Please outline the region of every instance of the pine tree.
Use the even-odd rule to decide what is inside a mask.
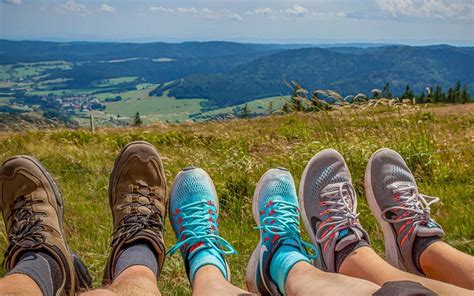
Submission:
[[[424,102],[425,104],[426,100],[425,94],[423,91],[417,99],[418,102],[423,104]]]
[[[415,96],[411,90],[409,85],[407,85],[404,93],[402,94],[401,99],[404,100],[404,99],[413,100],[413,99]]]
[[[470,99],[470,95],[468,91],[467,84],[465,84],[462,91],[461,96],[461,100],[460,100],[462,104],[470,102],[471,98]]]
[[[242,109],[240,114],[241,118],[246,118],[250,117],[250,115],[251,113],[247,103],[246,103]]]
[[[391,91],[390,88],[389,83],[386,83],[382,91],[382,96],[383,98],[392,99],[393,96]]]
[[[133,123],[133,125],[138,127],[142,125],[143,122],[142,121],[140,117],[140,115],[138,111],[135,115]]]
[[[439,103],[444,101],[443,99],[443,95],[442,88],[438,85],[437,85],[433,94],[433,102],[435,103]]]
[[[273,114],[274,110],[273,107],[273,103],[271,100],[268,104],[267,109],[268,114],[271,114],[269,115]]]
[[[461,102],[461,97],[462,93],[461,86],[461,82],[458,80],[456,83],[454,90],[453,97],[453,103],[457,103]]]
[[[447,98],[446,98],[448,103],[452,103],[456,100],[453,99],[455,98],[453,89],[451,88],[450,87],[447,93]]]

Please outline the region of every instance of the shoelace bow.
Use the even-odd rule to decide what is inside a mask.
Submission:
[[[185,227],[179,234],[177,238],[177,243],[169,249],[167,253],[171,256],[182,247],[184,247],[184,254],[190,249],[200,244],[207,246],[212,248],[222,255],[226,255],[235,254],[236,252],[229,242],[228,242],[218,234],[218,227],[217,222],[213,219],[208,218],[210,211],[216,211],[215,206],[209,201],[202,200],[185,205],[179,208],[182,215],[181,225]]]
[[[301,252],[311,259],[316,259],[318,256],[318,250],[313,245],[302,240],[299,224],[299,211],[297,206],[292,203],[280,200],[276,201],[271,201],[271,205],[273,205],[272,211],[274,211],[272,214],[266,217],[261,220],[261,225],[254,228],[264,231],[266,231],[271,234],[279,237],[278,240],[287,239],[292,239],[296,241]],[[309,248],[312,252],[312,255],[308,250]]]
[[[34,200],[29,196],[20,196],[12,209],[13,215],[13,221],[12,226],[8,235],[9,245],[5,251],[3,264],[5,264],[6,260],[9,256],[10,252],[16,247],[21,247],[24,240],[28,238],[28,241],[34,243],[27,246],[30,248],[34,248],[45,242],[45,236],[40,232],[46,227],[41,222],[43,221],[42,214],[37,212],[34,212],[32,206],[43,201]]]
[[[440,198],[416,193],[415,186],[407,186],[401,188],[393,189],[392,191],[394,195],[393,198],[398,201],[400,201],[400,204],[395,206],[389,207],[382,211],[382,218],[389,223],[396,223],[410,220],[415,225],[422,223],[426,223],[430,221],[430,206],[435,203],[439,202]],[[392,212],[396,214],[396,218],[387,217],[387,212]],[[399,211],[403,213],[398,214]]]
[[[132,200],[129,203],[124,205],[124,207],[129,207],[136,210],[133,216],[127,216],[115,231],[112,236],[111,246],[116,246],[120,241],[128,239],[144,229],[152,229],[158,233],[162,231],[164,222],[159,208],[155,206],[154,201],[160,198],[154,193],[154,189],[146,184],[140,184],[138,185],[130,185],[131,191],[132,192],[124,194]],[[146,214],[138,211],[138,207],[146,207],[150,212]]]
[[[322,199],[321,204],[323,206],[327,206],[327,209],[319,215],[328,214],[332,214],[331,216],[320,224],[316,234],[316,240],[318,243],[322,243],[328,240],[337,232],[345,228],[351,229],[358,239],[361,239],[359,232],[355,231],[355,227],[358,222],[357,219],[359,215],[356,211],[357,203],[355,196],[355,191],[352,184],[345,182],[340,184],[335,188],[338,190],[334,190],[321,194]],[[350,202],[346,201],[350,198]]]

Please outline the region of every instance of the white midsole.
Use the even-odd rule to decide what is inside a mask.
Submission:
[[[301,180],[299,186],[298,199],[301,215],[306,231],[310,238],[312,244],[316,246],[318,246],[315,235],[312,228],[311,224],[308,218],[304,209],[305,209],[304,198],[304,190],[306,177],[310,167],[311,167],[313,162],[316,158],[321,152],[320,152],[313,156],[306,166],[301,178]]]
[[[389,223],[382,218],[382,211],[379,206],[375,198],[371,182],[371,167],[374,156],[380,151],[384,150],[386,148],[382,148],[375,152],[370,158],[367,165],[365,172],[364,181],[364,185],[366,194],[366,198],[370,209],[380,225],[381,225],[384,236],[385,252],[386,257],[391,264],[399,269],[406,270],[399,260],[396,238],[394,237],[392,229]]]
[[[260,234],[260,240],[253,252],[247,265],[246,280],[247,290],[248,288],[249,292],[258,294],[259,292],[257,286],[256,280],[257,276],[257,269],[259,262],[260,249],[262,244],[262,237]],[[260,226],[260,214],[258,208],[258,197],[260,196],[260,192],[264,182],[263,183],[264,179],[268,172],[262,176],[257,184],[252,200],[252,214],[257,226]]]

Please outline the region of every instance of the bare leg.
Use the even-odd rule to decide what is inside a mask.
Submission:
[[[0,294],[3,295],[43,295],[39,287],[33,279],[26,275],[20,274],[12,274],[0,279]]]
[[[89,291],[82,294],[82,296],[117,295],[161,295],[161,294],[157,286],[155,275],[150,269],[144,266],[140,266],[132,266],[124,270],[113,282],[110,286],[100,289]]]
[[[193,289],[193,295],[251,295],[250,293],[235,286],[226,280],[219,269],[212,265],[206,265],[201,268],[196,272],[194,280]]]
[[[299,262],[290,270],[286,282],[286,291],[288,295],[371,295],[381,287],[368,281],[349,277],[340,274],[324,272],[314,267],[306,262]]]
[[[435,242],[426,248],[420,256],[420,265],[422,269],[428,277],[462,287],[474,290],[474,257],[461,252],[447,244],[443,242]]]
[[[344,261],[341,266],[339,272],[346,275],[359,278],[365,279],[382,286],[385,282],[394,281],[407,280],[417,282],[441,295],[469,295],[473,292],[459,287],[422,277],[402,271],[394,267],[385,261],[379,256],[369,247],[362,247],[352,252]]]

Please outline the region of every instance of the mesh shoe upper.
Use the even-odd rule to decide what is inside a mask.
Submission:
[[[270,263],[276,251],[283,245],[289,245],[299,249],[304,256],[311,258],[315,258],[316,254],[311,255],[309,250],[315,253],[313,246],[305,242],[301,238],[301,234],[299,224],[299,214],[297,197],[293,179],[290,173],[284,169],[272,169],[265,173],[259,182],[253,199],[254,216],[259,226],[261,237],[261,244],[258,245],[248,265],[254,264],[257,266],[249,266],[247,273],[247,283],[251,291],[264,295],[278,295],[282,294],[277,285],[271,278],[270,271]]]
[[[74,268],[70,252],[65,240],[63,226],[63,200],[58,188],[51,176],[43,166],[35,159],[25,156],[18,156],[7,160],[3,165],[0,172],[0,204],[8,236],[9,245],[6,250],[4,263],[7,270],[11,270],[25,251],[42,250],[47,252],[56,259],[61,268],[63,281],[58,291],[61,295],[68,294],[73,296],[75,288]]]
[[[319,152],[306,166],[300,186],[300,195],[299,199],[305,225],[313,243],[317,246],[321,254],[321,258],[315,262],[318,268],[327,271],[336,272],[335,253],[346,246],[363,238],[368,242],[368,236],[357,218],[357,201],[355,191],[353,187],[349,170],[342,156],[335,149],[329,149]]]
[[[388,149],[381,149],[372,156],[368,166],[370,175],[370,179],[366,181],[366,186],[371,186],[365,190],[373,192],[373,197],[381,213],[373,213],[390,225],[391,235],[395,238],[396,246],[391,246],[389,240],[385,240],[386,248],[397,248],[397,252],[399,261],[402,265],[401,267],[411,272],[421,274],[413,261],[412,250],[414,241],[417,236],[423,237],[436,236],[441,238],[445,235],[442,229],[430,216],[430,205],[440,199],[425,196],[419,193],[414,177],[412,173],[401,156],[395,151]]]
[[[168,253],[173,254],[179,250],[185,260],[185,265],[191,284],[193,281],[192,274],[190,274],[189,260],[202,249],[212,249],[212,252],[223,265],[228,266],[223,257],[223,255],[235,254],[235,251],[229,243],[219,235],[218,225],[217,220],[219,207],[217,195],[211,179],[205,171],[199,168],[189,168],[180,172],[175,179],[171,193],[169,206],[170,212],[169,219],[177,238],[176,244],[170,248]],[[224,275],[228,280],[230,275],[228,270],[224,270]]]

